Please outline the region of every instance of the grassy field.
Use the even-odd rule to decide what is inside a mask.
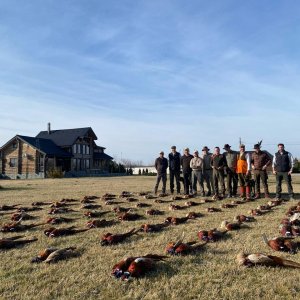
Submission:
[[[152,208],[156,208],[164,211],[164,215],[152,216],[145,216],[145,208],[139,208],[135,211],[145,217],[139,221],[121,222],[106,228],[96,228],[74,236],[51,239],[42,234],[49,225],[44,225],[25,232],[25,237],[37,237],[38,241],[20,248],[0,252],[0,299],[158,299],[295,299],[300,293],[299,269],[290,269],[259,267],[251,268],[238,267],[235,262],[236,254],[241,250],[277,255],[300,262],[300,254],[275,253],[262,242],[261,234],[266,233],[270,238],[279,235],[278,228],[280,221],[284,216],[287,208],[299,200],[288,202],[273,209],[270,213],[256,218],[256,222],[247,223],[247,227],[229,234],[227,239],[207,245],[203,251],[197,254],[183,257],[171,257],[164,263],[159,263],[156,270],[143,278],[127,282],[116,280],[110,274],[113,265],[126,256],[143,255],[149,253],[163,254],[166,244],[177,239],[185,232],[185,241],[196,240],[198,230],[218,227],[223,220],[232,220],[235,215],[246,214],[249,209],[268,202],[267,199],[262,199],[216,213],[206,213],[206,208],[212,205],[208,203],[178,211],[168,211],[169,203],[156,204],[153,200],[146,200],[138,196],[139,201],[152,204]],[[0,204],[21,204],[29,207],[33,201],[58,201],[64,198],[74,198],[80,200],[86,195],[100,196],[106,193],[120,194],[124,190],[132,192],[147,191],[152,190],[155,182],[155,177],[136,177],[61,179],[1,181]],[[170,226],[161,232],[151,234],[141,233],[132,237],[124,243],[108,247],[101,247],[99,241],[102,234],[107,232],[121,233],[145,223],[160,223],[168,216],[182,216],[191,211],[203,213],[202,217],[177,226]],[[31,264],[31,260],[39,251],[48,246],[62,247],[75,246],[79,249],[81,256],[53,264]],[[86,226],[87,218],[83,216],[83,211],[79,202],[71,208],[77,211],[64,216],[78,218],[73,224],[82,229]],[[48,216],[49,207],[44,207],[44,210],[29,213],[38,217],[35,222],[43,222]],[[294,191],[300,193],[300,181],[297,177],[294,181]],[[95,201],[102,205],[101,211],[111,210],[111,206],[107,206],[99,199]],[[10,215],[0,215],[1,224],[9,221]],[[118,204],[124,207],[135,207],[136,202]],[[116,219],[115,214],[111,212],[104,216],[107,219]],[[217,207],[232,200],[224,200],[213,203]],[[270,190],[274,193],[274,178],[270,178]],[[182,205],[186,200],[177,200],[175,204]],[[0,234],[0,237],[16,235],[15,234]],[[200,201],[202,197],[196,197],[194,201]],[[71,226],[64,224],[57,227]],[[27,220],[24,224],[33,223]],[[164,200],[171,199],[167,196]]]

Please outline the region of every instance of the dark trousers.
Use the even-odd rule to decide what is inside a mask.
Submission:
[[[219,170],[213,169],[213,182],[215,191],[215,195],[219,195],[219,185],[220,183],[221,190],[221,194],[224,195],[225,193],[224,173],[224,171],[223,170]]]
[[[227,171],[226,184],[226,188],[228,195],[236,195],[237,193],[238,180],[238,176],[236,172],[233,170],[228,168]]]
[[[192,191],[191,180],[191,173],[190,171],[188,172],[183,172],[184,184],[184,192],[185,194],[189,194],[190,191]]]
[[[165,173],[160,173],[162,174],[157,174],[156,184],[155,187],[154,192],[157,193],[158,187],[161,180],[162,180],[163,187],[162,188],[162,193],[166,193],[166,188],[167,174]]]
[[[251,174],[248,175],[243,173],[239,173],[238,176],[239,184],[241,187],[250,186],[250,184]]]
[[[268,177],[267,172],[264,170],[254,170],[255,189],[255,193],[258,194],[260,194],[260,180],[261,180],[264,190],[264,191],[267,195],[269,193],[268,189],[268,185],[267,181]]]
[[[210,194],[212,192],[214,195],[215,193],[213,181],[213,173],[212,169],[208,170],[204,170],[203,173],[203,180],[206,184],[207,189]]]
[[[175,176],[176,184],[177,193],[180,193],[180,170],[176,171],[172,170],[170,170],[170,190],[172,194],[174,191],[174,178]]]
[[[197,192],[197,182],[199,183],[200,189],[200,193],[204,194],[203,178],[203,174],[201,170],[192,170],[192,186],[193,192]]]
[[[285,181],[287,185],[288,195],[289,193],[290,197],[293,197],[293,188],[291,183],[292,179],[291,180],[291,175],[288,175],[288,172],[277,172],[276,177],[276,196],[277,198],[281,198],[282,186],[282,180],[286,180]]]

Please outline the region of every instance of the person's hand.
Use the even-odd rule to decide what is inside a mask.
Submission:
[[[262,170],[265,170],[267,167],[265,164],[262,168]]]
[[[249,169],[246,174],[248,177],[251,173],[251,171]]]
[[[292,171],[289,171],[288,173],[289,177],[292,173]]]
[[[276,175],[277,173],[277,171],[275,170],[273,170],[273,174]]]

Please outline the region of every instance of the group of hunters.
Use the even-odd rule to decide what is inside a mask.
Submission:
[[[219,146],[214,148],[214,153],[210,153],[207,146],[203,147],[201,157],[196,149],[191,156],[189,148],[185,148],[183,155],[176,151],[176,146],[172,146],[167,160],[164,156],[164,151],[159,152],[159,156],[155,161],[155,167],[157,171],[157,177],[154,192],[157,194],[160,181],[162,180],[162,193],[166,194],[167,168],[169,168],[170,186],[170,192],[174,194],[174,178],[176,183],[176,190],[179,195],[181,191],[181,185],[180,181],[183,181],[185,195],[191,194],[196,196],[197,192],[197,185],[199,185],[201,196],[213,196],[214,201],[226,197],[236,197],[238,192],[238,183],[240,187],[240,197],[247,199],[253,197],[257,199],[261,197],[260,181],[262,183],[265,198],[270,198],[268,186],[268,179],[267,168],[272,164],[273,173],[276,177],[276,198],[280,200],[282,191],[282,181],[285,180],[290,199],[293,199],[294,195],[291,181],[291,175],[294,164],[294,160],[290,152],[286,151],[282,143],[278,144],[278,150],[273,157],[273,161],[267,153],[261,150],[261,143],[254,144],[253,151],[249,152],[245,152],[245,145],[241,144],[239,151],[233,151],[228,143],[224,145],[225,152],[221,154]],[[254,181],[251,177],[254,176]]]

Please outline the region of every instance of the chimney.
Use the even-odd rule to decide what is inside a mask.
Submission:
[[[48,126],[48,133],[50,136],[51,130],[51,123],[49,121]]]

